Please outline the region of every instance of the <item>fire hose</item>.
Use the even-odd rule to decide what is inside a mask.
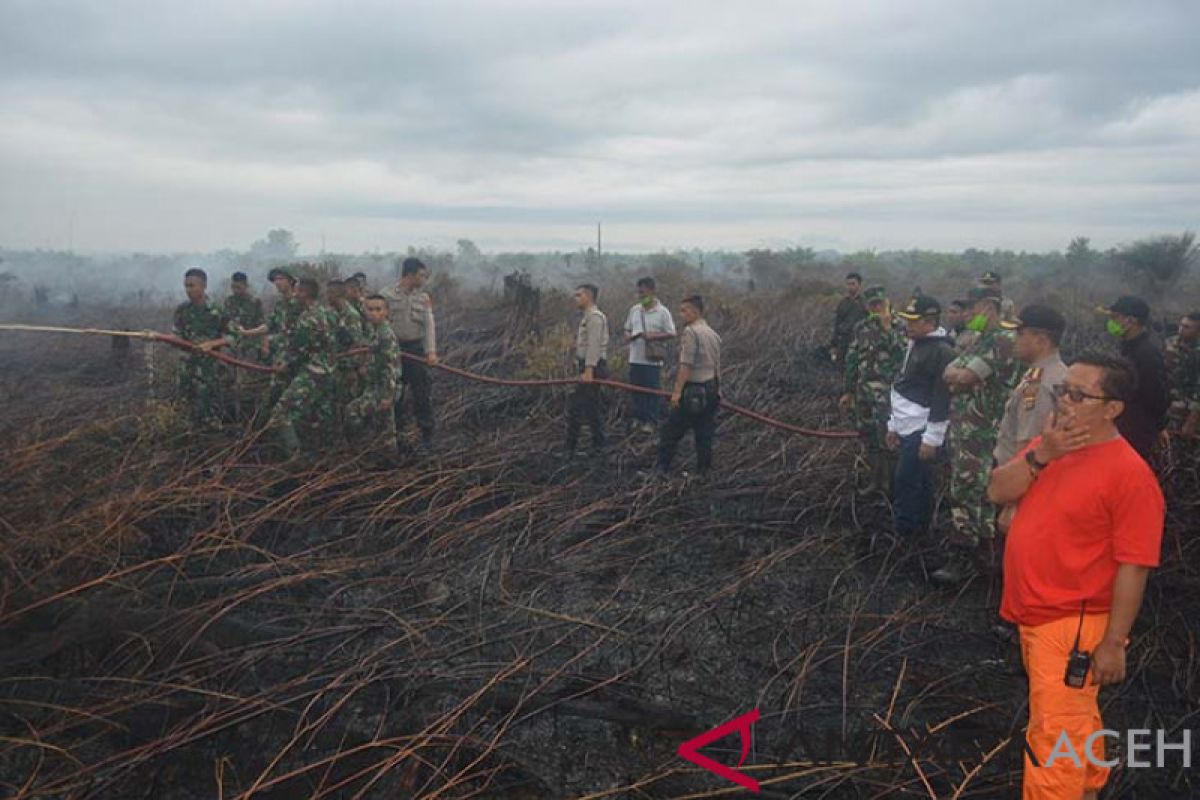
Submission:
[[[150,330],[134,331],[13,324],[0,324],[0,330],[26,332],[101,335],[134,338],[162,343],[186,351],[204,354],[230,366],[263,373],[275,372],[272,366],[237,358],[219,350],[202,348],[197,344],[173,335]],[[430,364],[426,358],[407,353],[400,353],[403,358],[432,367],[474,382],[498,386],[543,388],[580,385],[582,378],[510,379],[483,375],[439,362]],[[719,406],[732,413],[780,430],[802,436],[827,439],[852,439],[860,437],[857,431],[821,430],[797,426],[722,399]],[[597,379],[590,381],[594,385],[605,386],[623,391],[669,397],[671,393],[658,389],[638,386],[610,379]],[[356,357],[369,352],[369,348],[361,346],[343,352],[339,357]]]

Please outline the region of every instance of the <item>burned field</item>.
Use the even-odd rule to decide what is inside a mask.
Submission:
[[[0,794],[23,798],[694,798],[738,795],[744,791],[676,756],[679,743],[756,707],[762,715],[743,769],[762,783],[762,797],[1012,797],[1019,782],[1025,687],[1015,648],[992,636],[999,581],[977,580],[956,595],[933,590],[925,577],[941,556],[937,537],[894,544],[887,536],[887,508],[854,492],[855,443],[798,437],[726,414],[718,432],[716,475],[710,481],[643,481],[656,442],[642,436],[617,440],[602,464],[575,463],[550,455],[563,433],[563,392],[486,386],[437,376],[441,447],[436,461],[387,468],[342,450],[300,470],[280,465],[258,437],[196,438],[182,429],[162,396],[173,354],[113,353],[107,338],[0,338],[0,448]],[[1195,467],[1173,472],[1164,567],[1153,577],[1131,655],[1131,680],[1101,696],[1110,729],[1195,727],[1199,676]],[[839,377],[806,356],[822,338],[827,306],[813,301],[728,297],[709,316],[726,341],[724,393],[737,403],[813,428],[844,429],[833,408]],[[552,349],[558,310],[531,321],[493,298],[467,297],[443,310],[446,362],[490,375],[526,375]],[[1177,762],[1162,769],[1118,770],[1113,779],[1117,797],[1196,796],[1195,778]],[[705,751],[725,763],[738,763],[736,736]],[[64,324],[104,324],[104,310],[83,309],[87,320],[59,318]],[[143,312],[132,327],[163,327],[162,312]],[[617,426],[625,399],[610,393],[609,420]]]

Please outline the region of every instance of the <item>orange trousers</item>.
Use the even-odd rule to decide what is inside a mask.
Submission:
[[[1097,737],[1092,744],[1092,759],[1087,758],[1086,743],[1089,735],[1103,728],[1097,701],[1099,687],[1092,684],[1090,671],[1085,687],[1078,689],[1065,685],[1064,680],[1069,655],[1080,627],[1080,617],[1076,615],[1041,625],[1019,627],[1022,656],[1029,683],[1029,721],[1026,737],[1027,746],[1024,759],[1023,800],[1080,800],[1086,791],[1101,789],[1111,770],[1093,763],[1105,760],[1103,737]],[[1084,615],[1079,648],[1091,652],[1102,640],[1108,621],[1108,613]],[[1065,730],[1078,763],[1059,746],[1051,765],[1045,766]],[[1035,765],[1031,760],[1030,752],[1038,761]]]

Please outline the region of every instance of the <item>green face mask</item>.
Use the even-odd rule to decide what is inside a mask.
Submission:
[[[1106,329],[1108,333],[1115,337],[1122,337],[1125,332],[1125,327],[1115,320],[1110,318],[1106,323]]]
[[[974,332],[984,332],[988,326],[988,318],[986,314],[975,314],[965,325],[966,328]]]
[[[644,308],[649,309],[653,304],[654,300],[652,296],[649,296],[641,298],[640,303]]]

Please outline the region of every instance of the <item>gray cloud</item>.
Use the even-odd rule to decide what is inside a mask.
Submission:
[[[608,221],[614,247],[729,246],[799,241],[820,246],[1058,247],[1079,233],[1103,243],[1195,225],[1200,207],[1200,67],[1191,38],[1200,23],[1200,7],[1190,3],[998,2],[833,3],[597,2],[216,2],[203,5],[123,0],[12,0],[0,6],[0,214],[0,245],[172,249],[242,246],[271,226],[287,226],[308,244],[324,233],[341,249],[387,248],[470,236],[486,247],[556,247],[589,241],[595,219]]]

